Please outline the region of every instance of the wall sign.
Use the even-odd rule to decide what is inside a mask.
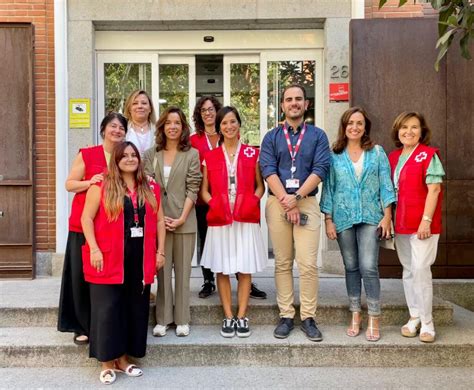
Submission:
[[[329,86],[329,101],[332,102],[341,102],[348,101],[349,99],[349,83],[330,83]]]
[[[69,124],[70,128],[90,128],[91,124],[90,117],[90,99],[70,99],[69,104]]]

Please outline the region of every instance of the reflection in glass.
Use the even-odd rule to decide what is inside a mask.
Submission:
[[[260,94],[260,65],[257,63],[246,64],[240,63],[230,65],[230,104],[236,107],[241,117],[242,122],[242,126],[240,130],[241,142],[255,146],[260,146],[260,120],[259,116]]]
[[[189,122],[190,119],[189,114],[189,72],[187,64],[174,64],[170,65],[159,65],[159,75],[160,79],[159,86],[159,112],[161,113],[163,110],[172,105],[177,106],[183,110]]]
[[[105,113],[112,111],[123,113],[124,104],[126,99],[131,92],[137,89],[141,89],[147,91],[150,95],[152,94],[151,73],[151,64],[121,63],[106,63],[104,67],[105,84],[104,93],[105,99],[104,103]]]
[[[280,104],[281,98],[281,91],[286,85],[295,83],[301,85],[305,88],[309,104],[308,109],[305,114],[305,122],[315,124],[315,98],[314,94],[315,86],[315,61],[304,60],[302,61],[280,61],[268,62],[267,88],[268,98],[267,124],[270,129],[277,126],[284,121],[284,114],[282,113]]]

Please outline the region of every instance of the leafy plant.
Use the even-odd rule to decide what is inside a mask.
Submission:
[[[432,7],[439,12],[438,27],[438,40],[436,46],[438,50],[438,54],[435,65],[436,72],[439,70],[439,63],[446,54],[456,35],[460,37],[459,41],[461,50],[462,57],[471,61],[471,55],[469,49],[469,40],[474,37],[473,25],[474,19],[474,2],[471,0],[430,0]],[[379,0],[379,9],[384,6],[387,0]],[[399,0],[398,8],[402,6],[409,0]]]

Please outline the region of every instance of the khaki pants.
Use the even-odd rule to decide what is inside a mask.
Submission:
[[[293,272],[293,264],[296,259],[299,272],[300,294],[300,316],[302,320],[310,317],[315,318],[316,312],[318,288],[317,256],[320,233],[321,217],[319,205],[315,197],[304,198],[297,203],[300,212],[308,215],[308,222],[306,226],[294,225],[286,221],[284,211],[276,197],[270,194],[266,206],[266,217],[275,256],[275,280],[277,292],[277,301],[280,312],[280,317],[287,318],[294,318],[295,314],[294,301]]]
[[[166,234],[165,249],[166,259],[165,266],[158,273],[158,291],[156,299],[156,320],[159,325],[167,325],[174,322],[177,325],[189,324],[190,320],[190,306],[189,302],[190,294],[190,286],[191,264],[194,252],[196,235],[195,233],[181,234],[176,234],[167,230]],[[175,293],[173,298],[172,274],[173,266],[175,274]]]

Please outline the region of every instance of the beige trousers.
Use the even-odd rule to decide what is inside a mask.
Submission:
[[[315,318],[317,305],[318,283],[318,273],[316,264],[320,233],[321,217],[319,205],[315,197],[304,198],[297,203],[301,213],[308,215],[308,222],[306,226],[294,225],[286,221],[284,211],[276,197],[270,194],[266,206],[266,217],[275,256],[275,280],[277,292],[277,300],[281,318],[294,318],[295,314],[294,301],[293,270],[293,264],[295,259],[299,270],[300,304],[300,316],[302,320],[310,317]]]
[[[177,325],[189,324],[190,320],[190,286],[191,264],[195,246],[196,233],[178,234],[167,231],[166,234],[165,249],[166,259],[165,266],[158,273],[158,291],[156,299],[156,320],[158,324],[167,325],[174,322]],[[172,275],[173,266],[175,275],[175,287],[173,296]]]

